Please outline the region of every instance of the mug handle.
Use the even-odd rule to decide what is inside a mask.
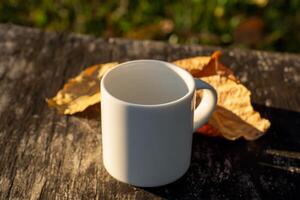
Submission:
[[[217,100],[217,95],[216,91],[212,86],[205,82],[199,79],[194,79],[196,84],[196,89],[202,89],[204,90],[202,99],[200,103],[197,107],[194,112],[194,121],[193,125],[194,129],[194,132],[204,124],[206,123],[212,114],[216,106]]]

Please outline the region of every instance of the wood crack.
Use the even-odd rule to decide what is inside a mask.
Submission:
[[[47,184],[47,180],[46,180],[43,185],[39,194],[38,198],[37,199],[39,200],[43,199],[43,195]]]
[[[16,170],[17,170],[16,166],[17,158],[19,156],[16,156],[13,163],[12,162],[12,167],[11,172],[9,176],[10,181],[11,180],[10,184],[6,197],[6,199],[10,199],[10,198],[12,191],[16,175]]]

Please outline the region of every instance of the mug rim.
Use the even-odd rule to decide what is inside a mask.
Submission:
[[[101,90],[101,97],[104,91],[105,91],[106,94],[112,99],[118,102],[129,106],[142,107],[160,107],[173,105],[186,100],[189,97],[194,94],[195,90],[195,83],[194,79],[190,73],[174,64],[165,61],[152,59],[139,59],[137,60],[127,61],[119,64],[112,68],[107,71],[103,76],[101,80],[100,86]],[[118,68],[122,67],[126,67],[126,65],[137,63],[141,62],[139,63],[148,62],[157,62],[161,64],[163,64],[167,67],[172,69],[173,70],[177,70],[181,74],[185,75],[187,77],[191,80],[191,89],[189,88],[189,84],[185,78],[181,77],[185,83],[188,87],[188,92],[179,98],[176,99],[165,103],[151,104],[142,104],[125,101],[116,97],[109,92],[105,86],[104,82],[105,82],[106,77],[112,72]]]

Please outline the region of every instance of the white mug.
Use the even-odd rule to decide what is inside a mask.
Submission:
[[[106,169],[112,177],[118,180],[132,185],[144,187],[151,187],[163,185],[170,183],[180,178],[188,170],[191,158],[192,142],[192,135],[195,130],[206,123],[214,110],[217,100],[216,91],[208,84],[198,79],[194,80],[192,76],[186,71],[173,64],[167,62],[155,60],[137,60],[135,61],[125,62],[110,70],[103,77],[101,83],[101,109],[102,131],[103,162]],[[203,98],[195,110],[195,89],[204,89]]]

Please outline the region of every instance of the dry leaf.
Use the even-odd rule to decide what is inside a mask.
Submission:
[[[100,80],[106,71],[111,68],[117,65],[119,63],[114,62],[112,63],[100,64],[90,67],[86,69],[77,76],[71,79],[64,85],[63,89],[58,92],[56,96],[50,99],[47,99],[47,102],[50,107],[55,107],[60,113],[65,114],[73,114],[77,112],[80,112],[84,110],[88,107],[95,104],[100,102]]]
[[[217,75],[225,76],[237,82],[239,82],[239,81],[234,75],[233,71],[221,63],[219,60],[222,54],[220,51],[217,51],[213,53],[211,57],[205,56],[203,57],[201,56],[189,58],[175,61],[173,63],[185,69],[190,72],[195,78]]]
[[[217,107],[210,120],[209,119],[209,124],[214,128],[218,130],[213,133],[217,134],[221,133],[226,139],[234,140],[238,138],[243,137],[248,140],[254,140],[263,135],[265,131],[269,128],[270,124],[268,120],[261,118],[260,114],[254,110],[252,106],[250,97],[251,93],[246,87],[227,78],[219,75],[212,76],[200,78],[204,81],[207,82],[213,86],[216,90],[218,94],[218,98]]]
[[[245,86],[244,87],[234,75],[232,70],[222,64],[219,60],[221,52],[217,51],[211,57],[196,57],[175,61],[174,63],[182,67],[191,73],[196,78],[200,78],[213,86],[216,90],[218,94],[218,101],[216,109],[209,121],[209,122],[198,130],[200,133],[211,136],[222,136],[230,140],[234,140],[240,137],[243,137],[248,140],[254,140],[261,136],[269,128],[270,124],[268,120],[261,118],[259,113],[253,110],[250,98],[250,91]],[[197,91],[197,96],[201,98],[201,90]]]
[[[153,23],[146,25],[138,27],[137,28],[132,30],[127,33],[126,34],[126,38],[143,40],[144,39],[158,39],[164,37],[172,32],[174,28],[174,23],[172,20],[168,19],[164,19],[157,22],[154,21]]]
[[[261,118],[259,113],[253,110],[250,99],[250,91],[240,83],[238,79],[234,75],[232,70],[225,66],[219,61],[222,52],[217,51],[210,57],[196,57],[175,61],[174,63],[190,72],[194,77],[199,78],[211,84],[216,90],[218,94],[218,101],[216,109],[208,123],[198,130],[203,134],[214,136],[222,136],[228,139],[233,140],[242,137],[248,140],[253,140],[261,136],[269,128],[270,124],[268,120]],[[60,113],[67,114],[72,114],[83,111],[88,107],[99,103],[100,99],[100,87],[99,82],[105,72],[109,69],[117,65],[119,63],[108,63],[106,64],[101,64],[90,67],[85,70],[76,77],[68,81],[65,85],[63,89],[59,91],[57,95],[51,99],[47,100],[49,106],[55,107]],[[201,98],[202,90],[197,91],[197,96]]]
[[[218,129],[214,128],[211,124],[208,123],[204,125],[197,130],[197,132],[202,134],[204,135],[216,137],[214,136],[222,136],[222,134]]]

